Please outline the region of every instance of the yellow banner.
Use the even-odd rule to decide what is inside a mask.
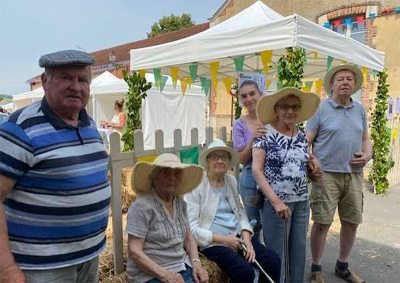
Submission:
[[[233,82],[233,78],[229,77],[225,77],[224,79],[223,77],[223,82],[225,86],[227,93],[230,94],[230,92],[231,86]]]
[[[145,78],[146,70],[144,69],[142,69],[138,71],[138,73],[140,77]]]
[[[271,84],[271,80],[266,80],[266,84],[267,90],[268,90]]]
[[[187,83],[188,85],[187,80],[186,78],[182,78],[182,79],[180,80],[182,93],[184,96],[187,88]]]
[[[175,90],[177,82],[179,74],[179,68],[175,66],[174,66],[172,67],[171,67],[170,71],[173,84],[173,87]]]
[[[272,60],[272,50],[266,50],[268,51],[263,51],[260,53],[263,66],[264,70],[264,73],[267,74],[269,72],[271,60]]]
[[[367,81],[368,69],[367,67],[362,67],[362,71],[361,69],[362,72],[364,85],[365,85]]]
[[[213,87],[216,87],[216,85],[218,81],[218,73],[219,65],[219,61],[215,61],[217,62],[212,62],[210,63],[211,79]]]
[[[143,162],[152,162],[156,159],[157,155],[146,155],[148,156],[144,156],[138,157],[138,159],[136,160]]]
[[[316,81],[315,84],[316,92],[317,94],[321,94],[322,90],[323,82],[324,81],[320,79]]]

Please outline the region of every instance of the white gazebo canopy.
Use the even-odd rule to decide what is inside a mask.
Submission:
[[[258,0],[256,3],[227,20],[207,30],[187,38],[155,46],[131,50],[131,69],[152,72],[154,68],[160,68],[163,75],[171,73],[171,67],[179,67],[179,77],[190,76],[189,65],[198,64],[197,77],[211,78],[210,62],[219,62],[218,73],[218,80],[228,77],[236,78],[237,74],[233,58],[245,55],[244,66],[244,71],[262,71],[263,67],[260,52],[272,50],[271,70],[268,74],[276,74],[276,64],[280,57],[286,53],[285,48],[292,47],[306,48],[307,56],[304,72],[305,77],[322,78],[327,70],[327,56],[333,57],[332,67],[344,61],[373,70],[382,71],[384,67],[384,53],[373,49],[351,38],[327,29],[296,14],[285,17],[280,15]]]

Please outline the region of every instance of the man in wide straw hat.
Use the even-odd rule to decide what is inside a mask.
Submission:
[[[135,167],[133,172],[132,187],[138,196],[129,209],[127,222],[128,244],[128,254],[127,271],[130,282],[208,282],[208,275],[201,265],[198,255],[196,242],[191,233],[187,213],[186,205],[181,196],[193,190],[201,181],[203,174],[203,168],[196,165],[182,164],[175,154],[165,153],[158,156],[153,163],[139,162]]]
[[[353,65],[340,65],[329,70],[325,77],[324,84],[325,91],[330,97],[321,104],[318,111],[308,122],[306,128],[307,137],[313,152],[320,161],[323,173],[321,178],[313,181],[310,201],[312,212],[312,218],[314,222],[311,233],[312,271],[311,282],[319,283],[324,282],[321,270],[321,260],[326,236],[333,219],[337,206],[341,222],[340,249],[335,268],[335,274],[349,282],[365,282],[353,272],[348,269],[348,263],[356,235],[357,227],[362,221],[363,197],[363,168],[371,158],[371,143],[368,135],[367,116],[362,105],[352,100],[351,96],[360,89],[363,79],[361,71]]]
[[[282,259],[281,282],[303,282],[306,256],[306,240],[309,218],[309,211],[307,179],[308,175],[307,168],[309,164],[316,175],[319,169],[317,160],[309,156],[307,140],[304,132],[300,130],[296,124],[304,121],[311,117],[318,107],[320,100],[319,96],[313,93],[305,93],[296,88],[284,88],[272,94],[262,97],[257,104],[257,115],[262,124],[266,124],[267,133],[254,141],[252,152],[253,162],[252,167],[254,176],[260,189],[265,197],[261,210],[262,227],[266,245],[279,255]]]

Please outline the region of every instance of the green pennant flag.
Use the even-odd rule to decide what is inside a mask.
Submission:
[[[376,79],[377,74],[378,76],[379,71],[375,70],[372,70],[373,78],[375,82]]]
[[[195,81],[197,76],[198,66],[197,64],[193,64],[195,65],[191,65],[189,66],[190,74],[192,81],[193,82]]]
[[[187,149],[184,149],[180,150],[180,158],[182,163],[191,164],[200,164],[198,163],[199,157],[199,148],[198,146],[194,146]]]
[[[159,68],[154,68],[153,71],[155,82],[156,87],[160,87],[161,79],[161,69]]]
[[[237,56],[239,57],[235,57],[234,60],[235,68],[237,72],[242,71],[243,71],[244,62],[245,58],[245,56]]]
[[[160,92],[162,92],[165,86],[168,79],[168,76],[162,76],[160,82]]]
[[[305,85],[308,90],[311,90],[313,83],[312,81],[308,81],[304,83],[306,84]]]
[[[328,55],[327,60],[327,69],[328,71],[331,67],[334,59],[333,57]]]
[[[200,81],[202,89],[206,96],[208,96],[209,91],[210,87],[210,80],[204,77],[200,77]]]

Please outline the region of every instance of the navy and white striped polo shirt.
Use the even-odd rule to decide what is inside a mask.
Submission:
[[[104,248],[106,243],[105,232],[107,225],[111,191],[107,176],[108,156],[94,122],[84,111],[80,111],[78,128],[68,125],[54,114],[44,98],[41,102],[37,102],[11,114],[7,122],[0,125],[0,173],[17,181],[4,203],[9,237],[13,254],[18,265],[23,269],[50,269],[68,266],[84,262],[97,256]]]

